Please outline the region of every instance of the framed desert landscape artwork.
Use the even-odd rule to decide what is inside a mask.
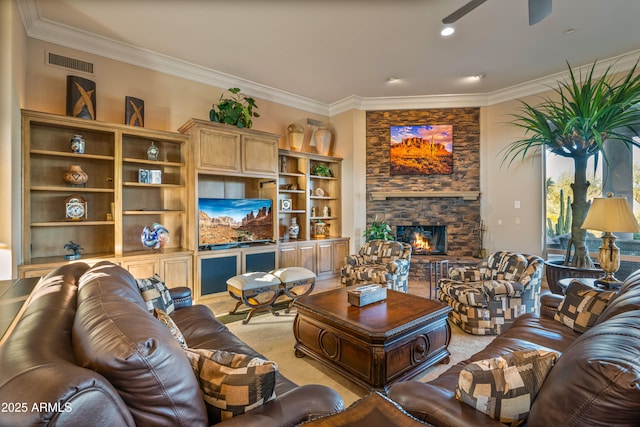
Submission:
[[[451,174],[453,170],[453,154],[452,125],[416,125],[412,126],[390,126],[390,175],[432,175]]]

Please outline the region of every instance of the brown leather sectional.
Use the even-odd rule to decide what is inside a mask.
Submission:
[[[65,427],[97,425],[126,426],[142,425],[165,426],[201,426],[214,424],[218,421],[209,417],[196,378],[182,349],[167,328],[149,314],[132,276],[119,266],[105,262],[91,267],[83,263],[68,264],[47,275],[35,288],[15,329],[0,347],[0,401],[6,406],[0,416],[0,426],[48,425]],[[220,423],[229,426],[293,426],[316,416],[333,413],[343,409],[343,401],[335,391],[322,385],[307,385],[298,387],[278,372],[275,399],[258,408]],[[216,349],[262,357],[228,330],[205,305],[193,305],[184,291],[175,295],[176,309],[171,316],[184,335],[189,347]]]
[[[543,295],[541,315],[526,314],[518,318],[509,329],[497,337],[484,349],[467,360],[455,365],[431,382],[410,381],[398,383],[391,387],[388,396],[411,414],[436,426],[500,426],[504,425],[456,399],[454,395],[460,371],[471,362],[496,357],[516,350],[539,349],[552,349],[562,353],[547,377],[532,406],[527,422],[527,427],[550,426],[640,426],[640,269],[626,280],[619,293],[609,303],[592,328],[581,334],[553,319],[554,312],[562,300],[561,295]]]

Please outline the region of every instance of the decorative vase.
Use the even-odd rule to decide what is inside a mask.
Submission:
[[[297,219],[296,217],[292,217],[290,222],[289,229],[289,234],[290,238],[294,240],[298,238],[299,233],[300,229],[299,225],[297,223]]]
[[[304,136],[304,129],[301,125],[295,124],[291,124],[287,127],[288,135],[288,140],[290,149],[294,151],[300,151],[302,147]]]
[[[82,136],[83,135],[76,135],[70,139],[71,147],[71,152],[79,154],[83,154],[85,150],[85,141]]]
[[[315,141],[315,147],[318,154],[327,156],[329,155],[332,137],[332,133],[329,129],[325,127],[320,128],[316,129],[313,136]]]
[[[73,185],[80,185],[84,184],[88,181],[88,177],[87,173],[83,171],[80,165],[70,165],[67,171],[63,173],[62,177],[64,181],[68,184]]]
[[[145,248],[156,249],[163,249],[169,241],[169,233],[168,229],[161,224],[157,223],[153,223],[144,227],[141,236],[141,242]]]

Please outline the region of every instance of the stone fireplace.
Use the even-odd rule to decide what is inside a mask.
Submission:
[[[446,236],[446,225],[419,225],[415,226],[411,225],[396,225],[396,240],[410,244],[412,248],[412,255],[443,255],[447,253]]]
[[[410,274],[415,275],[417,268],[419,276],[429,258],[442,257],[451,261],[461,258],[469,258],[477,255],[480,247],[477,232],[481,220],[480,207],[480,108],[452,108],[446,109],[367,111],[367,128],[367,224],[377,219],[390,225],[395,236],[400,239],[411,239],[406,230],[421,229],[432,234],[439,228],[435,249],[422,255],[420,250],[413,250]],[[433,175],[390,175],[390,126],[425,125],[442,125],[451,124],[453,131],[453,170],[451,174]]]

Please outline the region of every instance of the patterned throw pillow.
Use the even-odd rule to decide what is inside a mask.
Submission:
[[[573,280],[568,287],[565,296],[553,318],[571,328],[575,331],[581,333],[585,332],[594,325],[599,316],[604,310],[611,299],[616,295],[616,291],[602,291],[585,285],[577,280]]]
[[[142,279],[136,279],[136,282],[149,311],[149,312],[153,313],[154,309],[157,308],[163,311],[167,314],[170,314],[174,311],[175,307],[173,300],[167,287],[160,277],[160,276],[156,274],[152,278]]]
[[[277,367],[276,363],[247,355],[215,350],[195,349],[185,350],[204,395],[205,402],[208,404],[210,413],[222,420],[241,414],[260,406],[274,397]]]
[[[532,404],[546,377],[558,357],[558,353],[544,350],[520,350],[497,358],[482,360],[471,363],[460,372],[458,385],[455,394],[457,399],[501,422],[509,424],[513,426],[520,425],[526,420]]]
[[[171,317],[163,311],[157,308],[155,308],[153,312],[153,316],[157,319],[161,321],[169,330],[174,337],[183,348],[186,349],[188,348],[186,341],[182,333]]]

